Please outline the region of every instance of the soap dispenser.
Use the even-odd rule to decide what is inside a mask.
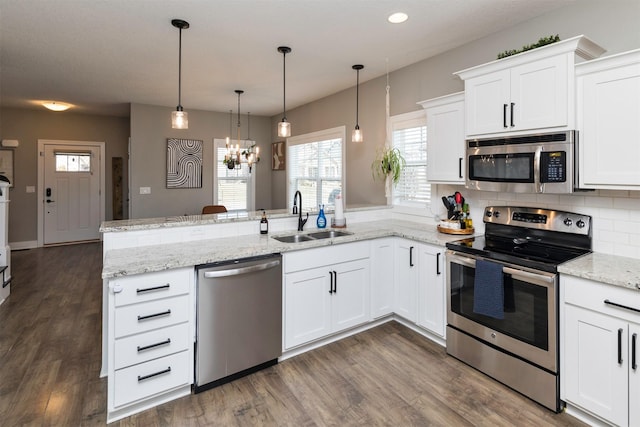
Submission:
[[[326,228],[326,218],[324,212],[324,205],[319,205],[319,211],[317,219],[317,228],[322,229]]]
[[[268,232],[268,221],[266,215],[266,213],[263,209],[262,216],[262,217],[260,221],[260,234],[267,234]]]

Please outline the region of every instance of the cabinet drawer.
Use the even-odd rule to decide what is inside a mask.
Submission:
[[[360,259],[369,258],[369,253],[370,241],[361,241],[360,242],[332,245],[325,247],[316,248],[298,251],[288,252],[283,255],[284,261],[284,273],[305,270]]]
[[[188,321],[189,305],[189,299],[187,294],[182,296],[121,307],[114,310],[115,327],[114,328],[115,338],[118,338],[169,326]]]
[[[629,321],[640,323],[640,312],[638,312],[613,305],[604,303],[606,300],[612,303],[619,304],[640,310],[640,291],[633,290],[583,279],[567,276],[562,276],[561,284],[564,288],[565,302],[571,304]]]
[[[110,280],[110,286],[115,295],[115,307],[136,303],[154,300],[188,293],[194,272],[192,268],[188,268],[151,273]]]
[[[189,350],[179,353],[116,371],[114,377],[114,408],[135,402],[141,399],[181,386],[190,384],[192,373]]]
[[[189,349],[189,327],[188,322],[173,326],[119,339],[115,343],[115,356],[114,369],[119,369],[183,351]]]

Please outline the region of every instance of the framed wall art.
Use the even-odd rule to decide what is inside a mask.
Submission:
[[[203,140],[198,140],[169,138],[167,141],[167,177],[166,184],[167,188],[202,188]]]
[[[286,144],[283,140],[283,142],[278,142],[272,143],[272,170],[285,170],[286,164]]]
[[[13,150],[0,149],[0,175],[4,176],[8,179],[10,183],[10,187],[14,187],[14,155]]]

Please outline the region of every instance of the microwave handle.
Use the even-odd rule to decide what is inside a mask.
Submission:
[[[534,166],[533,164],[534,172],[534,179],[535,191],[538,193],[543,193],[544,189],[544,185],[541,181],[540,173],[541,163],[541,159],[542,145],[536,148],[534,156]]]

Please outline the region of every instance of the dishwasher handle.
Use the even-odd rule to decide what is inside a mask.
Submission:
[[[204,278],[217,278],[234,276],[256,272],[266,270],[277,266],[281,263],[279,259],[277,260],[273,260],[265,263],[259,264],[243,267],[228,269],[213,271],[204,271]]]

